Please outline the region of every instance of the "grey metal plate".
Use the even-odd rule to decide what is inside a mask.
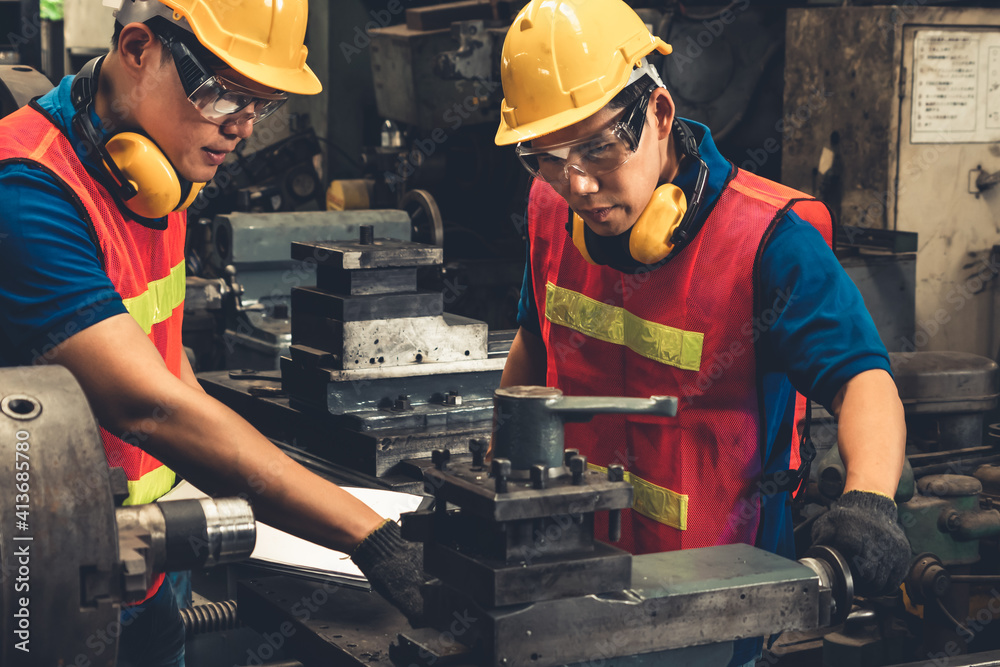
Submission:
[[[341,358],[341,368],[346,369],[385,366],[410,366],[423,363],[434,363],[484,359],[488,357],[487,346],[488,325],[484,322],[447,313],[438,316],[349,321],[343,321],[297,313],[292,323],[292,342],[330,351]]]
[[[433,543],[426,544],[424,558],[425,570],[448,585],[466,591],[484,607],[497,607],[579,596],[584,591],[603,593],[627,588],[631,581],[631,555],[626,552],[596,541],[592,552],[545,557],[544,553],[533,559],[512,564],[473,558],[456,550]]]
[[[310,287],[292,288],[291,299],[292,309],[296,317],[305,314],[345,321],[436,316],[443,314],[443,295],[439,292],[424,290],[408,293],[362,295],[351,296],[326,292]]]
[[[199,379],[208,393],[233,409],[268,437],[297,446],[330,463],[347,467],[364,474],[382,477],[394,471],[402,460],[427,457],[433,449],[450,449],[457,453],[467,451],[469,439],[488,437],[491,427],[490,418],[466,421],[459,419],[443,425],[418,426],[396,426],[392,419],[398,414],[375,409],[368,412],[384,426],[377,430],[364,430],[364,415],[332,415],[320,409],[300,410],[287,399],[250,396],[249,388],[256,384],[275,386],[277,382],[264,380],[234,380],[224,371],[199,374]],[[453,407],[454,410],[478,410],[476,405]],[[410,420],[410,415],[400,414],[400,420]],[[351,392],[352,388],[346,385],[343,392]]]
[[[292,243],[292,259],[314,263],[318,266],[329,266],[347,270],[421,266],[435,266],[443,263],[443,249],[432,245],[378,238],[371,244],[363,245],[359,242],[315,243],[298,242]]]
[[[615,644],[632,654],[717,643],[770,634],[785,630],[806,629],[818,626],[819,578],[807,567],[743,544],[638,556],[633,559],[632,589],[615,594],[543,602],[494,610],[483,610],[463,593],[440,587],[439,609],[469,609],[478,620],[470,629],[469,641],[483,641],[493,667],[545,667],[585,661],[594,655],[594,638],[614,637]]]
[[[550,480],[548,489],[534,490],[530,481],[509,480],[507,493],[497,494],[484,473],[467,464],[454,464],[446,472],[431,468],[425,471],[426,488],[434,490],[436,497],[461,507],[464,512],[469,512],[497,522],[510,521],[562,515],[566,516],[599,511],[630,508],[633,501],[633,488],[628,482],[608,482],[606,475],[588,470],[584,475],[585,484],[574,486],[565,478]]]

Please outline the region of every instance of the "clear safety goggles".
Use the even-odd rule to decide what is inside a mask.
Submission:
[[[639,145],[646,122],[646,114],[650,95],[658,86],[651,82],[638,99],[629,106],[619,121],[612,126],[594,135],[581,139],[541,148],[534,148],[523,143],[517,145],[516,153],[524,167],[535,177],[552,184],[560,184],[568,182],[571,170],[583,176],[598,176],[609,173],[621,167],[634,155]]]
[[[170,49],[178,74],[189,100],[207,120],[220,124],[232,122],[242,123],[249,119],[255,124],[272,114],[287,101],[287,94],[283,92],[264,93],[246,88],[222,77],[202,65],[188,47],[176,39],[160,36],[165,45]]]

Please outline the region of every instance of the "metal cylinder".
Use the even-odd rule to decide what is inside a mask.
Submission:
[[[671,417],[677,415],[677,397],[653,396],[647,399],[619,397],[564,397],[559,389],[548,387],[518,386],[498,389],[494,394],[496,434],[495,438],[496,456],[510,459],[513,470],[523,473],[535,465],[544,465],[549,468],[549,477],[553,478],[570,474],[564,464],[564,422],[588,422],[594,415],[618,413]]]
[[[942,416],[938,420],[939,449],[944,450],[970,448],[981,445],[984,420],[984,413],[975,413],[971,414],[963,414]]]
[[[549,468],[561,470],[563,466],[564,432],[563,420],[549,409],[562,398],[562,392],[557,388],[533,387],[511,387],[499,389],[494,394],[496,429],[494,457],[510,459],[512,471],[526,471],[535,465],[544,465]]]
[[[245,559],[252,553],[255,544],[256,532],[252,510],[248,502],[239,498],[206,499],[170,501],[117,508],[115,514],[121,536],[143,532],[148,535],[150,555],[147,560],[152,570],[162,572],[203,568]]]
[[[915,554],[926,552],[936,554],[947,567],[977,562],[980,557],[978,540],[958,536],[956,531],[962,530],[964,535],[968,535],[969,526],[979,526],[979,519],[974,516],[981,512],[979,505],[979,496],[982,486],[975,478],[958,475],[929,475],[920,479],[917,484],[918,493],[909,501],[899,505],[899,520]],[[963,523],[968,528],[962,529]]]
[[[374,242],[374,229],[373,225],[359,225],[360,236],[359,239],[361,245],[372,245]]]

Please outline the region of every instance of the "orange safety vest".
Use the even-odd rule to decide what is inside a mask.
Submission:
[[[128,311],[147,334],[174,375],[180,377],[182,348],[181,333],[185,287],[184,248],[187,216],[183,213],[170,213],[165,229],[154,229],[126,217],[103,185],[86,170],[63,131],[40,107],[33,103],[0,121],[0,164],[19,163],[42,169],[56,179],[95,235],[102,264]],[[175,479],[173,471],[139,447],[149,432],[144,424],[137,433],[126,435],[132,444],[100,428],[109,467],[123,467],[128,479],[129,496],[125,504],[150,503],[171,489]],[[164,406],[161,414],[150,414],[148,428],[152,429],[168,415],[169,407]],[[147,594],[154,594],[163,578],[160,574]]]
[[[735,171],[701,228],[688,247],[657,270],[632,275],[585,262],[564,228],[569,214],[566,202],[546,183],[535,180],[529,200],[530,259],[534,290],[547,357],[547,385],[560,388],[566,395],[645,397],[670,394],[680,399],[676,418],[600,414],[587,424],[566,424],[566,446],[579,449],[594,469],[622,463],[635,490],[634,505],[622,515],[622,547],[637,554],[742,542],[755,544],[760,518],[760,483],[765,432],[762,394],[754,346],[768,320],[760,315],[775,305],[757,302],[755,265],[770,233],[790,209],[815,226],[832,245],[834,223],[826,206],[806,195],[739,169]]]

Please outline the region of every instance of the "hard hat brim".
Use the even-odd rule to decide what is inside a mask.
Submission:
[[[291,71],[287,69],[271,67],[258,63],[249,62],[234,58],[226,53],[225,62],[236,71],[254,81],[264,86],[289,93],[307,95],[317,94],[322,91],[322,84],[308,65],[304,65],[301,71]]]

